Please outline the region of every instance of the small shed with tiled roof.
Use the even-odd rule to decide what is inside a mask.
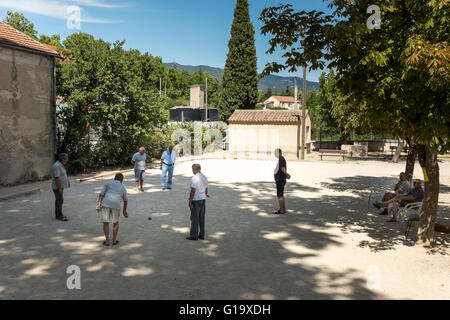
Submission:
[[[55,48],[41,43],[3,22],[0,22],[0,160],[0,185],[7,185],[36,180],[49,176],[51,167],[55,157],[56,147],[55,121],[56,99],[55,59],[59,56]]]
[[[286,158],[293,159],[298,159],[300,149],[299,149],[301,138],[301,110],[236,110],[229,120],[229,130],[228,134],[229,150],[233,153],[241,153],[250,154],[254,157],[263,157],[270,156],[276,148],[281,148]],[[306,143],[310,144],[311,134],[311,121],[308,114],[305,121],[306,127],[306,133],[305,137]]]

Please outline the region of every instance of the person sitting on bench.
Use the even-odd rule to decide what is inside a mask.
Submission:
[[[393,202],[393,200],[396,196],[401,195],[406,195],[410,190],[410,185],[404,172],[402,172],[399,177],[399,181],[395,184],[394,189],[394,193],[390,192],[386,192],[383,196],[380,203],[379,201],[378,201],[373,204],[376,208],[380,209],[383,207],[384,209],[378,214],[381,215],[388,215],[388,211],[387,208],[389,204],[389,203]]]
[[[394,198],[392,210],[393,218],[387,221],[390,222],[397,222],[396,216],[397,216],[398,211],[399,207],[405,207],[407,204],[412,203],[422,202],[424,198],[424,191],[422,188],[421,184],[422,184],[421,180],[417,179],[415,179],[413,185],[414,187],[409,191],[407,195],[398,195]]]

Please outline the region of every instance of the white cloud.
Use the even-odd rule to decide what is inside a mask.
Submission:
[[[6,9],[32,13],[46,16],[59,19],[66,20],[68,17],[67,8],[74,5],[107,8],[119,8],[126,7],[126,5],[118,5],[110,4],[97,0],[0,0],[0,7],[6,8]],[[81,22],[90,23],[116,23],[120,21],[109,20],[94,18],[84,15],[82,10]]]

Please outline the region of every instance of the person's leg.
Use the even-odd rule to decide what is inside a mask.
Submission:
[[[136,191],[139,192],[139,188],[140,174],[139,170],[135,169],[135,177]]]
[[[161,185],[162,189],[165,189],[166,187],[166,177],[168,169],[166,168],[168,168],[164,163],[163,165],[162,174]]]
[[[396,222],[397,221],[396,217],[398,212],[398,208],[400,207],[400,203],[399,201],[395,201],[393,202],[392,213],[393,215],[391,220],[388,221],[392,222]]]
[[[286,213],[285,199],[284,194],[284,190],[286,182],[287,181],[281,181],[277,182],[277,193],[280,209],[279,211],[282,213]]]
[[[203,238],[204,240],[205,234],[205,221],[206,205],[206,201],[204,200],[200,202],[199,219],[199,228],[200,226],[199,238]]]
[[[144,183],[144,179],[145,171],[141,171],[140,174],[140,191],[144,192],[144,188],[143,187]]]
[[[55,197],[55,218],[57,219],[61,218],[62,212],[61,204],[60,200],[61,198],[58,190],[53,190]]]
[[[384,194],[382,199],[381,202],[386,202],[392,199],[395,196],[391,193],[388,192]]]
[[[105,244],[108,245],[110,244],[109,231],[109,223],[103,223],[103,230],[105,237]]]
[[[190,237],[196,239],[198,238],[199,230],[199,212],[200,207],[198,201],[193,201],[193,207],[191,210],[191,224]]]
[[[60,194],[58,190],[54,190],[55,198],[55,215],[56,219],[63,219],[64,217],[63,213],[62,212],[62,208],[64,201],[63,194]]]
[[[282,213],[286,213],[285,200],[285,199],[286,198],[282,197],[278,199],[279,201],[280,210]]]
[[[168,169],[168,177],[167,188],[171,188],[172,186],[172,181],[174,169],[173,165],[172,167],[171,165]]]
[[[117,222],[113,224],[113,244],[116,244],[117,242],[117,237],[119,229],[119,222]]]

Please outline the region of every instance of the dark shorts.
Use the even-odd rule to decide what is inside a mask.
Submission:
[[[135,169],[135,180],[136,182],[143,181],[144,179],[145,174],[145,170],[143,170]]]
[[[286,180],[276,180],[277,193],[277,197],[279,198],[283,198],[284,196],[284,189],[286,184]]]

